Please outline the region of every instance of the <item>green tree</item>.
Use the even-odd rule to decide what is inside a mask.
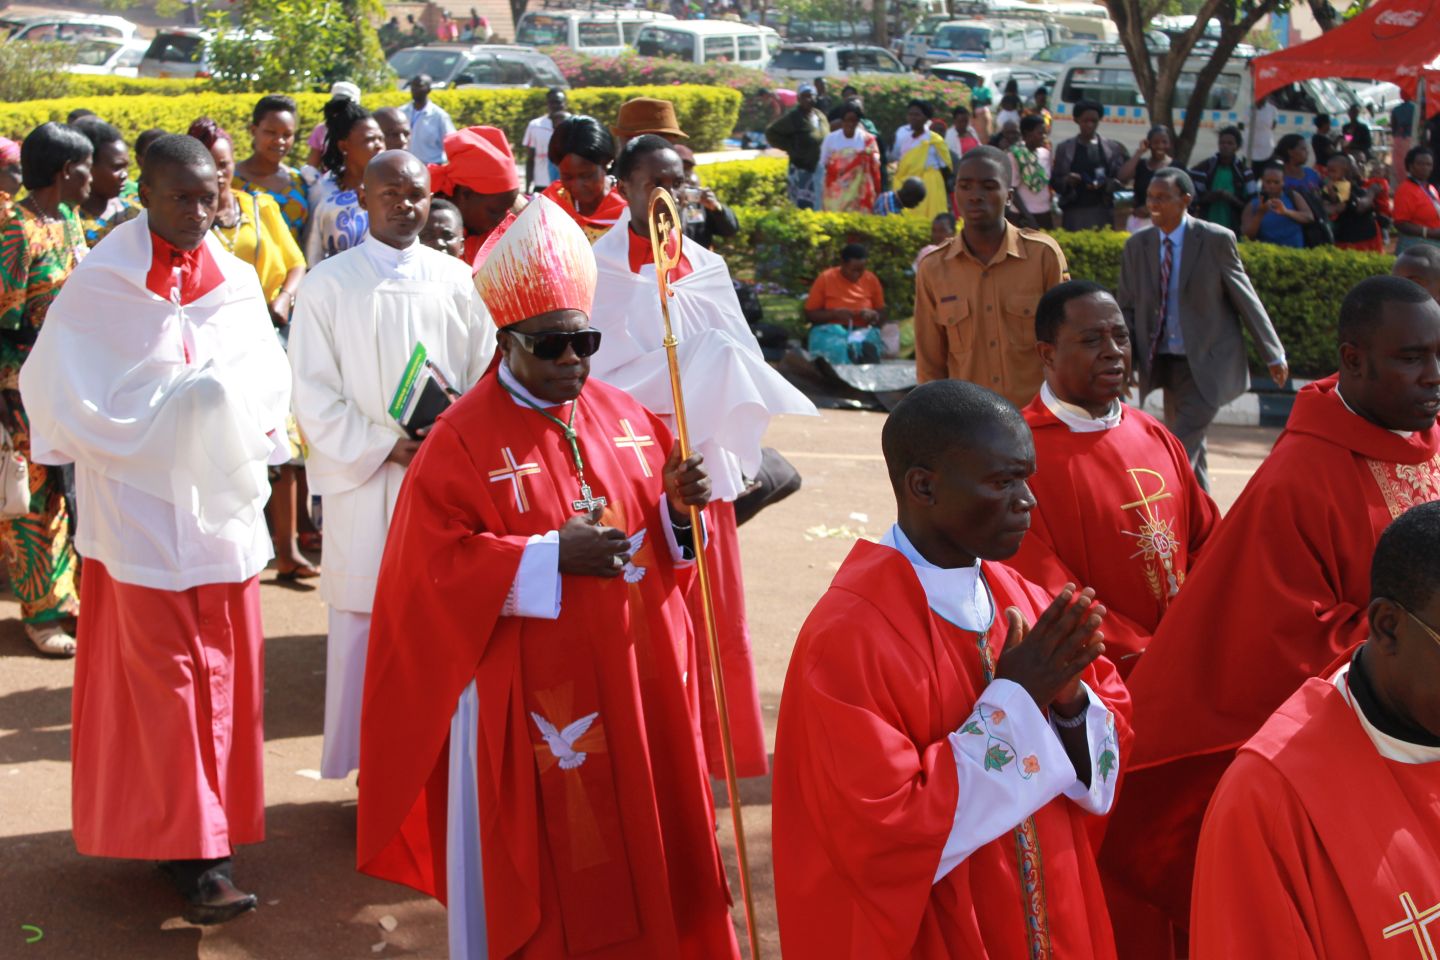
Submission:
[[[1288,9],[1289,0],[1203,0],[1194,11],[1195,21],[1182,35],[1172,36],[1168,53],[1152,56],[1145,41],[1149,25],[1156,16],[1167,12],[1172,0],[1103,0],[1116,26],[1152,122],[1176,129],[1173,119],[1178,81],[1188,64],[1193,70],[1192,53],[1210,19],[1219,22],[1220,36],[1197,73],[1188,101],[1181,105],[1186,111],[1186,120],[1177,132],[1176,159],[1183,164],[1188,161],[1212,87],[1236,48],[1265,15]]]
[[[232,16],[218,11],[207,14],[206,24],[217,32],[210,49],[214,86],[227,91],[297,91],[322,89],[340,79],[349,79],[367,90],[388,87],[394,78],[385,62],[374,23],[384,13],[380,0],[238,0]]]
[[[71,75],[64,69],[73,61],[75,48],[71,43],[13,42],[0,44],[0,102],[11,103],[34,99],[65,96],[69,89]]]

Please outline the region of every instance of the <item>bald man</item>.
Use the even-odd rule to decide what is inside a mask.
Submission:
[[[423,440],[428,425],[411,413],[429,381],[461,393],[478,380],[495,350],[495,332],[464,263],[418,242],[430,205],[430,180],[426,165],[406,151],[384,151],[366,168],[360,200],[370,217],[370,233],[360,245],[322,262],[308,274],[297,296],[290,343],[295,415],[310,445],[306,468],[312,490],[320,494],[327,519],[320,591],[329,608],[324,742],[321,773],[339,779],[358,767],[360,706],[373,596],[385,538],[405,471]]]
[[[892,412],[881,435],[899,520],[878,542],[858,542],[801,630],[785,681],[774,761],[774,859],[781,947],[788,960],[1064,956],[1107,960],[1116,954],[1091,842],[1091,827],[1110,809],[1129,747],[1128,696],[1104,650],[1101,607],[1090,590],[1068,584],[1053,598],[1005,566],[1023,542],[1035,504],[1026,481],[1036,469],[1031,433],[1019,412],[999,395],[966,381],[940,380],[917,387]]]
[[[1410,280],[1428,291],[1432,298],[1440,299],[1440,247],[1427,244],[1419,244],[1405,250],[1398,254],[1392,269],[1392,275]]]

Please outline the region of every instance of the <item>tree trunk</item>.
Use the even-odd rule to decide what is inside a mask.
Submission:
[[[873,36],[872,41],[874,45],[889,48],[887,5],[886,0],[873,0]]]

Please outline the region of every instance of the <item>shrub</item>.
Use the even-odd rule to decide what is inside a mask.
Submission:
[[[71,109],[87,107],[121,129],[130,139],[150,126],[181,132],[197,117],[209,115],[239,139],[238,151],[242,157],[249,153],[244,134],[258,93],[228,94],[204,91],[185,96],[148,95],[65,98],[0,104],[0,134],[18,139],[46,120],[63,120]],[[614,123],[621,103],[635,96],[664,96],[674,101],[681,124],[690,132],[696,149],[712,149],[733,126],[740,97],[731,90],[693,87],[633,88],[593,88],[574,91],[570,99],[574,110],[593,114],[607,123]],[[483,123],[501,127],[517,151],[527,122],[545,111],[545,90],[488,90],[436,91],[431,98],[447,110],[459,127]],[[312,124],[320,122],[322,107],[329,95],[321,93],[295,93],[303,130],[291,158],[303,162],[306,150],[304,140]],[[406,103],[410,97],[405,91],[389,90],[366,95],[365,103],[369,108]]]
[[[759,90],[785,85],[783,81],[771,80],[761,71],[731,64],[694,64],[665,58],[643,57],[629,51],[618,56],[600,57],[579,54],[566,48],[546,48],[572,87],[603,86],[690,84],[732,88],[744,96],[735,130],[746,131],[765,130],[772,118],[756,99]],[[969,103],[969,88],[964,84],[906,76],[829,80],[828,86],[835,98],[846,84],[857,86],[869,115],[887,142],[904,122],[906,109],[911,98],[927,99],[936,106],[937,116],[949,121],[949,111],[956,106]]]
[[[74,97],[92,97],[145,95],[178,96],[210,91],[207,81],[195,79],[161,78],[137,78],[106,75],[72,75],[69,80],[68,95]],[[50,97],[56,96],[53,91],[45,91]]]
[[[786,181],[787,159],[760,158],[755,160],[722,162],[703,165],[697,169],[703,185],[713,189],[722,202],[734,206],[745,206],[762,209],[773,209],[787,204]]]
[[[913,314],[914,295],[912,266],[915,253],[929,241],[929,223],[907,216],[876,217],[859,214],[820,213],[783,208],[738,207],[741,234],[718,247],[740,273],[802,297],[820,271],[838,263],[841,247],[855,241],[869,246],[869,267],[880,278],[893,317],[903,318]],[[1338,306],[1350,288],[1365,277],[1388,272],[1393,261],[1390,256],[1326,248],[1300,250],[1248,242],[1239,246],[1242,261],[1285,346],[1293,373],[1314,378],[1334,372],[1338,347],[1335,334]],[[1060,231],[1052,234],[1064,251],[1073,277],[1093,280],[1115,289],[1126,235],[1115,231],[1072,233]],[[1256,371],[1265,368],[1252,346],[1251,363]]]
[[[73,76],[64,69],[74,58],[74,46],[67,43],[20,42],[16,43],[0,43],[0,100],[7,102],[43,96],[65,95]]]
[[[385,10],[379,0],[238,0],[231,10],[214,10],[207,16],[206,25],[217,33],[208,52],[217,89],[250,92],[280,89],[318,91],[341,79],[355,81],[363,90],[379,89],[393,83],[393,74],[386,64],[373,21],[385,18]],[[273,38],[263,44],[253,41],[253,36],[267,33]]]

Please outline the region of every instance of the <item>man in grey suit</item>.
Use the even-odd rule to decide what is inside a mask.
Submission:
[[[1129,237],[1124,247],[1117,299],[1132,331],[1133,352],[1142,401],[1151,390],[1164,389],[1164,423],[1184,445],[1201,486],[1209,489],[1206,459],[1206,431],[1220,408],[1250,388],[1246,350],[1241,324],[1248,328],[1277,386],[1283,386],[1289,375],[1283,346],[1239,259],[1234,234],[1228,229],[1187,215],[1195,189],[1185,170],[1168,166],[1154,173],[1146,198],[1153,225]]]

